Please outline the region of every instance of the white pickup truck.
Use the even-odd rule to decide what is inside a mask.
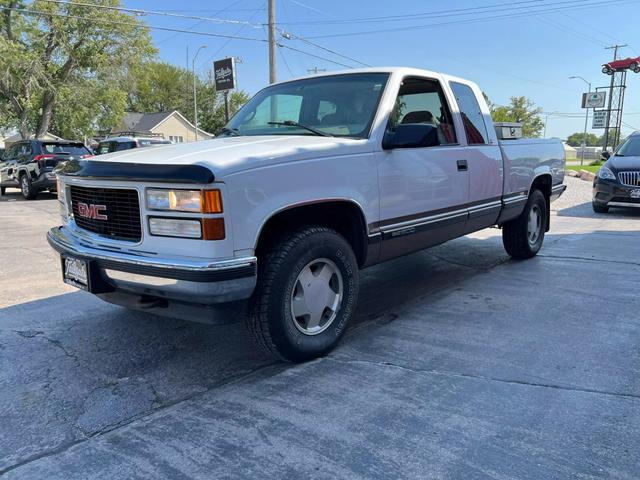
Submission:
[[[58,192],[63,225],[48,231],[48,241],[61,256],[64,281],[110,302],[161,314],[211,323],[245,309],[248,329],[262,347],[283,359],[302,362],[326,353],[337,344],[357,306],[359,269],[496,225],[502,228],[504,246],[511,256],[522,259],[537,255],[550,224],[549,204],[563,192],[564,150],[560,141],[527,139],[499,140],[480,89],[472,82],[438,73],[408,68],[372,68],[310,77],[274,84],[257,93],[232,119],[218,139],[110,154],[94,159],[67,162],[58,172]]]

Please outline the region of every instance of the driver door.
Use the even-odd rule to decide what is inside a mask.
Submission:
[[[451,109],[438,79],[411,77],[404,79],[398,94],[394,111],[389,120],[385,137],[390,139],[390,145],[379,153],[380,229],[382,236],[381,261],[428,247],[463,235],[467,214],[466,204],[469,196],[469,179],[465,148],[459,145],[452,119]],[[393,137],[412,124],[430,125],[432,129],[419,127],[428,133],[421,143],[413,145],[404,144],[397,148],[393,146]]]

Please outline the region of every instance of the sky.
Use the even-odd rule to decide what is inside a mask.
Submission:
[[[511,96],[527,96],[543,109],[547,123],[546,136],[563,138],[584,129],[584,110],[580,108],[581,94],[587,91],[587,84],[569,76],[582,76],[596,87],[608,86],[610,77],[601,73],[602,64],[612,60],[614,52],[604,47],[616,44],[629,44],[619,50],[619,58],[640,56],[640,29],[636,26],[640,13],[640,0],[413,0],[276,0],[276,21],[278,28],[293,35],[291,39],[279,37],[277,80],[309,75],[309,69],[344,70],[347,66],[407,66],[443,72],[476,81],[494,104],[507,105]],[[266,40],[267,0],[123,0],[125,7],[169,12],[173,14],[221,19],[225,22],[215,22],[192,18],[146,15],[140,17],[147,25]],[[205,78],[214,60],[232,56],[242,59],[237,68],[239,88],[253,94],[268,84],[268,48],[266,42],[151,30],[161,60],[185,67],[189,48],[189,66],[196,49],[205,44],[195,61],[196,71]],[[640,75],[629,72],[627,80],[623,134],[640,129]],[[341,55],[337,55],[300,40],[296,35]],[[592,130],[589,120],[589,132],[600,135],[604,130]]]

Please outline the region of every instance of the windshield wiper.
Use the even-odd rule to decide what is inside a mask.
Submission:
[[[235,128],[223,127],[221,131],[221,134],[226,134],[230,136],[239,136],[241,135],[239,129]]]
[[[301,128],[320,136],[333,137],[333,135],[314,128],[299,123],[295,121],[290,120],[286,120],[281,122],[266,122],[270,125],[277,125],[297,127]]]

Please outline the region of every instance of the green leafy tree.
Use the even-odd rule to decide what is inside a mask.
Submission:
[[[148,31],[144,23],[131,16],[115,10],[100,10],[99,15],[93,9],[71,3],[54,3],[36,0],[27,4],[22,0],[0,0],[0,6],[8,7],[0,12],[0,110],[4,124],[17,127],[22,137],[26,138],[33,134],[37,137],[43,136],[52,125],[68,134],[87,133],[100,122],[122,116],[125,103],[123,94],[124,78],[128,67],[155,54]],[[119,0],[84,0],[91,3],[113,6],[120,5]],[[99,100],[112,102],[107,112],[99,107]],[[14,9],[24,9],[44,13],[38,14],[23,12]]]
[[[601,138],[596,135],[591,133],[587,133],[586,136],[583,132],[579,132],[568,136],[567,140],[567,144],[574,147],[581,147],[584,140],[586,146],[597,146],[602,144]]]
[[[544,127],[544,123],[540,116],[543,110],[536,106],[534,102],[523,96],[518,97],[511,97],[509,106],[498,106],[492,105],[491,111],[493,122],[518,122],[523,124],[523,135],[527,137],[540,137]]]
[[[150,61],[139,65],[132,69],[130,73],[130,89],[127,101],[127,107],[128,111],[149,112],[179,110],[189,121],[194,122],[193,99],[193,87],[194,79],[191,71],[166,63]],[[216,92],[212,81],[204,81],[197,75],[195,81],[198,103],[198,126],[208,132],[217,134],[225,124],[224,97],[223,92]],[[229,94],[229,106],[231,116],[249,99],[248,95],[242,91],[237,91]]]

